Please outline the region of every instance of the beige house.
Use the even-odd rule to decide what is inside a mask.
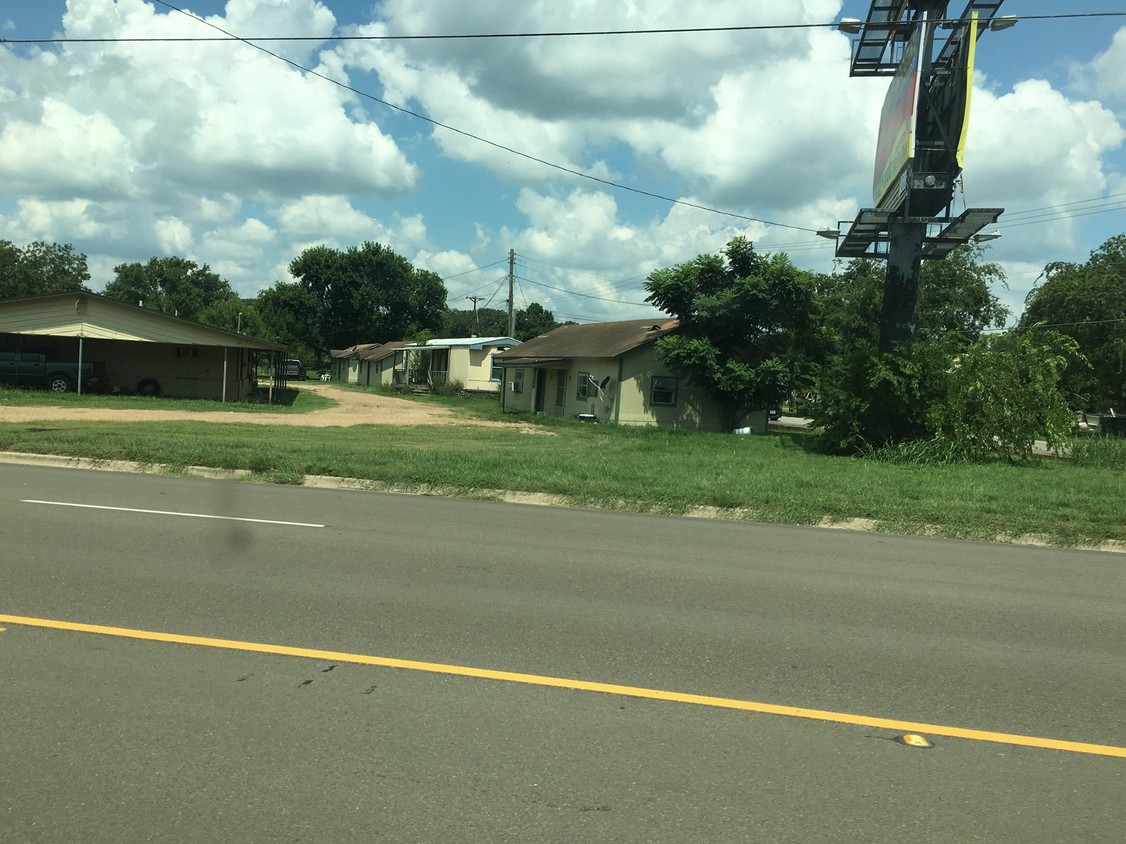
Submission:
[[[567,325],[553,330],[494,357],[505,370],[501,398],[503,408],[594,421],[719,432],[728,430],[724,411],[700,389],[673,374],[657,355],[654,341],[675,331],[680,323],[675,319],[648,319],[584,325]],[[766,410],[753,412],[740,426],[764,433],[767,426]]]
[[[76,364],[76,375],[84,364],[94,364],[105,374],[97,390],[229,401],[241,400],[256,391],[258,365],[284,379],[278,364],[285,358],[286,346],[170,316],[83,291],[24,298],[0,299],[0,349],[9,352],[46,355],[49,360]],[[79,377],[72,386],[79,390],[85,389]]]
[[[332,364],[331,376],[334,380],[366,386],[390,386],[393,382],[393,374],[396,367],[402,368],[404,361],[403,347],[408,345],[408,341],[392,341],[384,344],[359,344],[343,350],[331,350]]]
[[[500,393],[503,373],[501,366],[496,361],[497,356],[504,351],[520,345],[520,341],[510,337],[434,338],[424,344],[412,343],[406,344],[399,350],[403,355],[393,363],[393,383],[404,385],[411,384],[432,385],[454,380],[460,381],[466,390],[485,393]]]

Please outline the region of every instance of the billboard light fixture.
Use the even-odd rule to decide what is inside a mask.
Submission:
[[[1000,31],[1014,27],[1018,22],[1018,16],[1001,16],[992,18],[989,23],[989,27],[990,31]]]
[[[823,238],[836,240],[839,236],[839,228],[824,228],[817,231],[816,235]]]
[[[864,24],[861,20],[854,18],[843,18],[837,23],[836,30],[850,34],[859,34],[863,28]]]

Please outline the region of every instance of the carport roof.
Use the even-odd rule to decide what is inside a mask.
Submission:
[[[0,299],[0,334],[11,334],[73,337],[182,345],[211,346],[281,352],[288,348],[284,345],[171,316],[87,292],[74,292],[22,298]]]

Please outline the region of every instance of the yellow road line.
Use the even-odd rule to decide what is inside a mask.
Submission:
[[[2,623],[176,644],[315,659],[334,662],[376,666],[583,691],[784,716],[906,732],[1113,757],[1126,758],[1126,747],[1095,744],[907,721],[846,713],[597,682],[333,651],[177,634],[0,614]]]

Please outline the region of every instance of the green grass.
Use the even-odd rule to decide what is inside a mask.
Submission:
[[[1126,438],[1116,438],[1101,436],[1084,436],[1073,441],[1067,451],[1075,465],[1084,467],[1126,470]]]
[[[393,489],[431,490],[482,498],[498,490],[556,495],[576,504],[625,510],[682,513],[698,508],[719,508],[737,517],[791,524],[814,524],[824,520],[870,519],[884,531],[980,539],[1035,534],[1063,546],[1126,539],[1126,499],[1122,466],[1083,466],[1067,460],[1035,459],[1019,464],[900,465],[818,453],[815,436],[802,432],[774,432],[760,436],[737,436],[585,424],[572,420],[504,415],[494,399],[420,399],[453,407],[468,415],[524,423],[496,428],[443,426],[322,428],[198,422],[97,423],[75,422],[0,423],[0,450],[135,461],[168,466],[174,471],[192,465],[249,470],[268,482],[298,483],[306,474],[365,479]],[[100,405],[113,397],[88,397],[101,406],[155,407],[152,399],[128,399],[139,404]],[[290,408],[297,413],[312,396],[301,391]]]
[[[117,395],[58,393],[41,390],[25,390],[0,387],[0,405],[22,406],[79,407],[118,409],[155,409],[203,412],[288,413],[304,413],[337,405],[336,401],[311,392],[288,388],[275,392],[272,403],[239,401],[220,402],[211,400]]]

